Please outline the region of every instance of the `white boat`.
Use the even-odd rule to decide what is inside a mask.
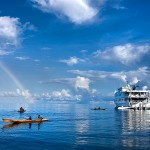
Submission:
[[[114,102],[115,102],[117,110],[118,109],[139,109],[141,110],[150,109],[150,92],[149,90],[137,89],[138,86],[134,85],[132,86],[128,84],[124,87],[119,88],[116,92],[115,90],[115,98]]]

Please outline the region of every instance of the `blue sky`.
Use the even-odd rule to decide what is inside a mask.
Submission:
[[[150,88],[150,82],[149,78],[150,68],[149,64],[150,46],[150,21],[149,17],[150,11],[150,1],[146,0],[60,0],[6,0],[0,2],[0,88],[0,96],[24,96],[30,99],[31,97],[38,98],[45,98],[53,100],[98,100],[113,96],[114,90],[123,85],[124,85],[127,79],[131,84],[136,83],[139,79],[141,82],[141,86],[145,88]]]

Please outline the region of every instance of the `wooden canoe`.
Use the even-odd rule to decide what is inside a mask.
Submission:
[[[8,119],[2,119],[4,123],[5,122],[18,123],[36,123],[45,122],[49,120],[46,118],[41,119],[43,120],[37,119],[39,120],[22,120]]]

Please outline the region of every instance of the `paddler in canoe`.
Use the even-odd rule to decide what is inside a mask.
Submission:
[[[31,115],[27,120],[32,120],[32,119]]]
[[[42,120],[43,118],[43,116],[42,118],[39,114],[37,118],[39,119],[37,120]]]
[[[17,111],[21,113],[25,112],[25,109],[21,107],[19,107],[21,108]]]

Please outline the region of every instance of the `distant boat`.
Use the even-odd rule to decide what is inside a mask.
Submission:
[[[17,111],[21,113],[22,113],[26,111],[24,108],[20,107],[21,108]]]
[[[115,97],[114,101],[116,105],[116,108],[119,109],[150,109],[150,91],[148,90],[142,90],[144,89],[139,90],[136,88],[140,86],[134,85],[132,86],[127,83],[128,84],[124,87],[120,87],[115,93]]]
[[[31,120],[22,120],[8,119],[3,119],[2,118],[3,122],[8,122],[11,123],[9,122],[14,123],[36,123],[45,122],[49,120],[46,118],[42,118],[44,119]]]
[[[91,109],[93,110],[106,110],[106,108],[103,108],[100,107],[96,108]]]

